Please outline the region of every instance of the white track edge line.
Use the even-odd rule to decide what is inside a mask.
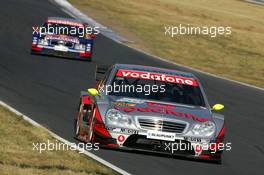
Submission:
[[[75,145],[73,145],[67,140],[59,136],[53,132],[49,130],[45,127],[37,122],[33,120],[29,117],[20,112],[6,103],[0,100],[0,105],[2,106],[11,112],[15,114],[34,126],[38,127],[48,132],[51,136],[60,141],[71,147],[73,147],[87,156],[90,157],[95,160],[108,167],[121,174],[126,175],[131,175],[131,174],[124,170],[118,167],[103,159],[90,152],[86,151],[86,150],[84,151],[80,148]]]

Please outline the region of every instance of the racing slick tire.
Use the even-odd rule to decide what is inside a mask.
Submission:
[[[74,131],[75,137],[77,137],[78,139],[80,132],[80,128],[79,121],[80,120],[76,119],[74,121]]]
[[[87,142],[90,143],[94,143],[94,129],[95,117],[96,113],[95,115],[96,106],[93,111],[93,113],[90,120],[89,121],[89,136]]]
[[[79,109],[77,115],[74,119],[74,134],[77,139],[80,135],[80,124],[79,119],[82,112],[81,109],[82,111],[82,106],[80,102],[78,109]]]
[[[74,120],[74,133],[76,138],[78,138],[80,134],[80,128],[79,117],[81,114],[81,105],[80,103],[78,110],[79,108],[78,114],[77,112],[77,116]]]
[[[94,141],[94,130],[95,114],[95,108],[93,112],[93,113],[90,119],[89,120],[89,130],[87,139],[84,141],[88,143],[93,143]],[[83,115],[82,110],[81,105],[80,103],[79,110],[77,116],[78,117],[74,119],[74,132],[75,138],[77,138],[78,139],[80,135],[80,123],[79,121],[80,115]]]

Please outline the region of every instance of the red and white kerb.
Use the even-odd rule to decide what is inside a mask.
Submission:
[[[198,84],[196,80],[191,78],[189,78],[173,75],[157,73],[148,72],[140,71],[129,70],[119,69],[116,74],[116,76],[123,77],[136,78],[150,80],[155,80],[165,82],[180,84],[194,86],[198,86]]]

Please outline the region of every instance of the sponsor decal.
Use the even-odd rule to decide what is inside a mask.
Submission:
[[[144,107],[140,108],[142,107],[137,108],[137,107],[130,108],[124,107],[126,108],[120,108],[122,107],[115,106],[115,109],[126,112],[127,113],[139,111],[140,112],[150,112],[164,114],[173,115],[177,117],[186,118],[192,119],[199,122],[205,122],[209,120],[206,118],[204,118],[198,117],[192,114],[180,112],[177,112],[171,109],[154,108]]]
[[[123,102],[114,102],[113,104],[117,106],[121,106],[132,107],[136,106],[136,104]]]
[[[118,138],[119,143],[120,142],[124,142],[125,138],[125,136],[123,135],[119,135]]]
[[[125,128],[121,128],[121,133],[132,134],[138,134],[138,131],[136,130],[129,129]]]
[[[128,134],[138,134],[138,131],[136,130],[125,128],[119,128],[111,127],[107,127],[107,130],[119,133]]]
[[[61,20],[47,20],[47,23],[57,24],[61,24],[73,26],[80,27],[84,27],[83,24],[76,22],[67,21]]]
[[[148,106],[153,107],[167,108],[172,109],[170,108],[174,108],[177,106],[171,105],[163,104],[151,102],[148,102]]]
[[[195,146],[195,156],[197,156],[201,155],[201,154],[203,150],[202,145],[198,144],[196,145]]]
[[[192,142],[201,142],[203,140],[201,138],[189,137],[184,137],[184,140]]]
[[[73,37],[71,37],[64,35],[46,35],[45,39],[49,40],[50,39],[59,40],[68,41],[66,42],[71,42],[79,44],[79,40]]]
[[[60,45],[57,46],[56,44],[54,47],[55,52],[56,51],[68,52],[69,48],[68,50],[68,47]]]
[[[169,141],[175,141],[175,133],[171,133],[158,131],[152,130],[148,130],[147,133],[147,138],[150,139],[155,139]]]
[[[196,80],[191,78],[189,78],[173,75],[159,73],[155,73],[149,72],[139,71],[129,70],[119,69],[116,74],[116,76],[123,77],[135,78],[142,79],[151,80],[155,80],[164,82],[180,84],[194,86],[198,86],[198,84]]]
[[[124,102],[131,103],[142,104],[145,102],[143,100],[128,98],[122,98],[115,101],[120,102]]]

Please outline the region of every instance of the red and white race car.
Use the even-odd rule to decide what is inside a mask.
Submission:
[[[98,81],[97,87],[89,89],[81,93],[77,116],[74,121],[74,131],[77,138],[85,142],[97,142],[102,146],[113,148],[147,151],[170,154],[194,158],[211,160],[220,162],[224,144],[224,137],[225,127],[224,116],[215,112],[225,108],[220,104],[216,104],[211,108],[201,85],[196,77],[190,73],[180,72],[180,71],[135,65],[117,64],[106,71],[104,78]]]

